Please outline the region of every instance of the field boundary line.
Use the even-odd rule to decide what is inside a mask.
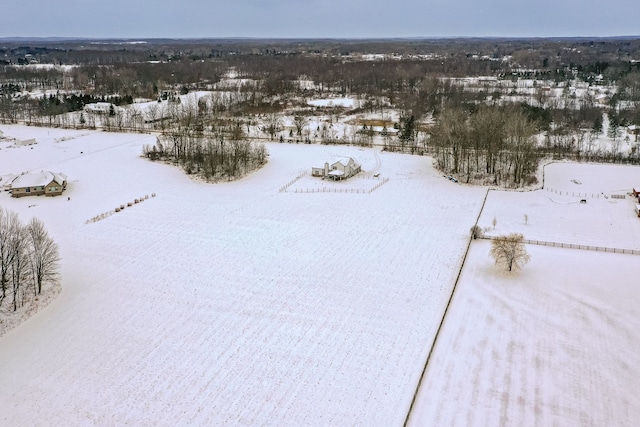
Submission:
[[[416,400],[428,367],[431,358],[450,306],[458,284],[471,244],[473,240],[473,236],[470,234],[464,255],[450,295],[446,305],[440,322],[437,329],[426,359],[424,364],[423,369],[415,389],[412,400],[403,425],[405,427],[407,426],[415,405]],[[477,226],[487,200],[489,192],[493,190],[490,187],[485,194],[482,205],[478,213],[474,226]]]

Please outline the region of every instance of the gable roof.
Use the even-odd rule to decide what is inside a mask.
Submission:
[[[336,165],[334,164],[339,163],[344,166],[348,166],[350,164],[357,165],[354,160],[350,157],[336,157],[331,160],[331,165]]]

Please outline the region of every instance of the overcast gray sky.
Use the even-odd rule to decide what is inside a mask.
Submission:
[[[209,0],[7,0],[1,8],[0,37],[34,37],[169,38],[242,37],[309,38],[322,37],[337,38],[382,37],[527,36],[605,36],[640,35],[640,0],[543,0],[531,1],[509,0]]]

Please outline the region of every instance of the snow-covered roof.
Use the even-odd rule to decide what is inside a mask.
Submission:
[[[330,163],[332,165],[336,163],[340,163],[344,166],[348,166],[350,162],[354,162],[352,163],[357,166],[357,163],[350,157],[333,157]]]
[[[337,170],[332,170],[332,171],[328,173],[328,175],[335,176],[340,176],[344,175],[344,172],[336,169]]]
[[[62,186],[67,176],[61,173],[56,173],[48,171],[42,171],[38,173],[24,173],[18,176],[10,183],[13,188],[21,188],[30,187],[45,186],[53,181]]]

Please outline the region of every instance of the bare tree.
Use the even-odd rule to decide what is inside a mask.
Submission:
[[[17,311],[17,308],[23,304],[18,302],[23,299],[24,290],[22,286],[28,274],[28,268],[26,236],[26,229],[20,224],[15,222],[15,227],[10,232],[9,248],[12,260],[11,265],[11,275],[13,306],[13,311]]]
[[[10,280],[12,266],[15,254],[13,249],[14,235],[21,226],[17,214],[13,212],[4,210],[0,206],[0,306],[7,295],[7,291]]]
[[[293,122],[298,136],[302,136],[302,133],[307,124],[308,120],[306,117],[302,116],[295,116]]]
[[[40,294],[42,290],[42,284],[47,281],[55,283],[58,279],[58,264],[60,260],[58,246],[48,234],[42,222],[38,218],[33,218],[26,228],[27,238],[29,245],[29,259],[35,294]]]
[[[516,233],[512,233],[504,236],[500,236],[492,240],[492,246],[490,252],[490,256],[494,258],[496,264],[504,266],[510,271],[514,268],[519,269],[530,260],[530,255],[528,254],[524,245],[524,238],[522,234]]]
[[[271,141],[273,140],[278,132],[280,131],[282,126],[282,122],[279,116],[275,113],[271,113],[266,116],[262,130],[269,135]]]
[[[482,228],[477,225],[475,225],[470,229],[471,237],[474,239],[481,238],[484,234]]]

